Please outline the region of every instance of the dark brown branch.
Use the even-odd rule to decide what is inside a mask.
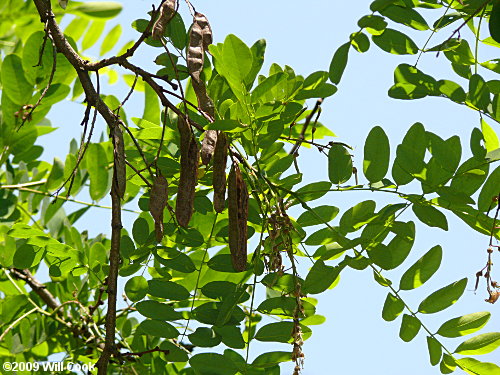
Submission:
[[[72,332],[74,336],[81,337],[84,342],[93,341],[98,348],[104,349],[104,344],[98,342],[96,337],[89,331],[86,325],[80,326],[67,322],[69,317],[69,322],[73,320],[71,316],[65,317],[64,312],[62,308],[64,304],[60,304],[52,294],[46,287],[46,286],[33,277],[30,271],[26,269],[22,269],[10,268],[10,272],[14,278],[24,281],[44,302],[54,313],[58,317],[58,321],[65,324],[68,329]]]
[[[153,10],[151,13],[151,18],[146,28],[139,38],[134,44],[131,48],[127,49],[127,51],[121,55],[110,57],[94,63],[86,62],[86,70],[91,71],[96,71],[105,67],[118,64],[122,61],[128,59],[126,58],[132,57],[141,44],[151,35],[151,31],[155,21],[159,12],[153,8]]]
[[[319,98],[316,102],[314,107],[310,114],[308,115],[302,128],[301,134],[299,135],[299,139],[292,148],[289,153],[291,155],[297,155],[301,144],[305,138],[305,135],[309,125],[316,112],[318,112],[323,101],[323,99]]]
[[[58,309],[60,305],[54,296],[47,290],[45,285],[41,283],[33,277],[29,270],[25,269],[21,269],[11,268],[10,273],[17,279],[25,281],[36,294],[43,300],[45,304],[53,310]],[[62,311],[60,310],[56,313],[60,316],[62,316]]]
[[[85,92],[88,104],[94,107],[104,119],[111,131],[114,127],[119,126],[119,119],[103,101],[96,90],[89,76],[89,69],[97,71],[101,68],[114,62],[110,61],[100,66],[91,64],[83,60],[68,42],[57,23],[50,7],[50,2],[42,0],[33,0],[43,23],[45,23],[48,31],[58,51],[64,55],[74,68]],[[115,342],[117,289],[117,281],[120,258],[119,254],[120,250],[121,218],[121,208],[120,199],[114,183],[111,190],[112,210],[112,227],[109,272],[107,287],[108,299],[108,309],[106,317],[106,334],[104,346],[101,356],[97,364],[99,375],[106,375],[109,361],[112,354],[117,353]],[[144,32],[140,39],[127,53],[132,54],[146,36]],[[147,28],[153,27],[151,21]],[[116,180],[116,169],[113,174]]]

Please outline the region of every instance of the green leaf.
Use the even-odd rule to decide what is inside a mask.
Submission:
[[[442,229],[446,231],[448,230],[448,225],[446,217],[443,213],[434,207],[426,204],[414,203],[412,206],[412,210],[420,221],[430,227],[437,227]]]
[[[334,267],[325,265],[325,263],[321,260],[317,260],[312,267],[306,277],[304,287],[306,294],[318,294],[323,292],[329,288],[335,281],[339,276],[342,268],[338,266]]]
[[[390,293],[388,293],[383,307],[382,314],[382,318],[387,321],[393,321],[403,312],[404,308],[404,303],[398,298]]]
[[[475,332],[479,330],[484,327],[489,320],[492,315],[488,312],[478,312],[451,319],[441,325],[436,333],[444,337],[448,337],[452,338],[467,335]]]
[[[188,356],[185,350],[176,345],[169,341],[164,340],[160,345],[160,349],[167,351],[168,351],[168,354],[164,353],[163,354],[162,356],[166,361],[171,362],[188,362]]]
[[[81,46],[82,46],[82,50],[86,50],[93,46],[95,44],[102,34],[104,30],[105,25],[105,21],[104,21],[97,20],[92,22],[89,28],[84,35]]]
[[[410,54],[416,54],[419,50],[416,44],[406,35],[398,31],[393,29],[388,28],[380,35],[373,35],[372,40],[377,46],[386,52],[393,54],[401,55]]]
[[[335,86],[326,82],[328,78],[328,72],[322,71],[318,71],[309,75],[304,81],[301,90],[295,95],[295,99],[299,100],[311,98],[325,98],[330,96],[334,94],[337,90]]]
[[[120,3],[109,1],[94,1],[78,2],[71,0],[68,5],[66,12],[80,15],[85,16],[91,18],[103,18],[108,19],[113,18],[119,14],[122,10],[122,6]]]
[[[370,34],[374,35],[378,35],[382,34],[385,29],[388,25],[384,18],[378,15],[366,15],[359,19],[357,24],[361,28],[365,28]]]
[[[418,12],[411,8],[404,7],[395,5],[390,5],[379,11],[382,15],[396,22],[417,30],[428,30],[429,26],[425,20]]]
[[[227,132],[238,132],[246,130],[248,126],[241,123],[237,120],[227,119],[229,120],[217,120],[213,122],[204,127],[207,129],[215,130],[219,130]]]
[[[343,234],[356,231],[360,228],[368,223],[372,220],[377,216],[375,213],[376,205],[375,201],[369,200],[359,203],[345,211],[340,220],[339,225],[340,232]]]
[[[448,80],[440,80],[436,82],[436,88],[439,92],[447,97],[453,101],[459,103],[463,103],[466,99],[467,95],[463,89],[460,85],[452,81]]]
[[[302,213],[297,220],[297,222],[300,226],[304,227],[322,224],[329,222],[335,218],[339,212],[339,208],[333,206],[327,205],[316,207]]]
[[[196,372],[196,374],[205,375],[233,375],[237,373],[238,369],[232,361],[228,361],[226,357],[220,354],[214,353],[200,353],[193,356],[189,359],[189,363]]]
[[[14,254],[13,259],[13,266],[20,269],[26,269],[36,265],[34,263],[36,255],[36,251],[43,251],[43,250],[39,248],[35,251],[35,246],[27,244],[22,244],[24,245],[19,246]]]
[[[258,74],[261,69],[264,62],[264,58],[266,47],[266,39],[260,39],[255,42],[250,49],[252,53],[253,57],[252,63],[252,67],[250,71],[246,77],[244,81],[247,86],[248,91],[251,88]]]
[[[402,290],[409,290],[414,289],[422,285],[433,276],[440,266],[442,258],[442,249],[439,245],[433,247],[408,269],[401,277],[399,287]]]
[[[474,106],[479,109],[486,110],[490,102],[490,94],[487,86],[485,81],[481,76],[477,74],[473,74],[469,80],[469,92],[467,96],[467,100]]]
[[[443,310],[447,308],[457,302],[464,292],[467,284],[467,277],[446,286],[434,292],[423,300],[418,307],[418,311],[425,314],[429,314],[438,312]]]
[[[486,362],[482,362],[476,359],[467,357],[465,358],[456,359],[456,363],[468,373],[475,375],[496,375],[500,374],[500,367],[493,363]]]
[[[292,359],[291,353],[289,351],[285,352],[270,352],[264,353],[256,357],[252,363],[252,366],[260,368],[267,368],[272,367],[280,363],[285,362],[291,361]]]
[[[485,164],[483,160],[472,157],[464,162],[457,170],[450,186],[456,190],[471,196],[482,186],[488,175],[489,169],[489,164]]]
[[[182,273],[190,273],[195,271],[196,269],[192,259],[184,253],[175,249],[170,248],[166,248],[162,246],[158,246],[156,250],[157,260],[162,264],[167,267]]]
[[[257,311],[258,311],[264,314],[269,314],[282,316],[289,317],[294,317],[296,310],[297,306],[297,302],[296,298],[292,297],[281,296],[279,297],[269,298],[265,300],[257,307]],[[303,316],[306,317],[314,315],[316,310],[315,306],[306,300],[302,300]],[[302,318],[301,314],[298,315]]]
[[[350,154],[347,148],[342,145],[338,144],[331,145],[328,155],[328,164],[329,178],[331,182],[335,184],[339,184],[343,183],[347,181],[351,178],[353,171],[352,159]]]
[[[395,222],[392,226],[391,230],[397,235],[386,245],[381,243],[376,244],[373,248],[367,249],[371,260],[376,264],[386,270],[390,270],[395,268],[402,264],[409,254],[413,245],[415,237],[415,225],[412,221],[407,223],[401,222]]]
[[[62,161],[58,158],[54,158],[54,159],[51,171],[48,178],[47,179],[46,186],[48,190],[52,190],[58,188],[61,184],[63,182],[64,174],[64,165]]]
[[[429,359],[432,366],[436,365],[440,362],[442,354],[442,347],[438,340],[437,341],[434,337],[428,336],[427,337],[427,344],[429,355]]]
[[[176,338],[179,334],[178,330],[172,325],[164,321],[156,320],[150,320],[148,319],[141,322],[136,329],[144,333],[152,336],[165,338],[170,339]]]
[[[446,353],[443,353],[443,356],[440,365],[440,370],[442,374],[449,374],[455,371],[456,367],[456,363],[454,358]]]
[[[329,78],[331,82],[335,84],[339,84],[346,67],[348,60],[348,55],[351,44],[352,43],[348,42],[339,47],[332,58],[329,70]]]
[[[19,106],[28,104],[32,94],[33,86],[26,80],[24,73],[21,59],[18,55],[10,54],[3,59],[1,66],[1,72],[0,76],[2,84],[2,89],[12,102]]]
[[[409,342],[415,338],[419,331],[421,326],[420,320],[412,315],[404,314],[403,316],[399,333],[399,337],[405,342]]]
[[[256,340],[264,342],[274,342],[289,343],[293,342],[292,333],[294,326],[294,322],[283,322],[271,323],[263,326],[258,330],[255,336]],[[310,337],[312,333],[310,328],[301,324],[302,333],[303,341]]]
[[[311,183],[300,188],[296,191],[296,195],[300,198],[301,201],[306,202],[315,200],[320,198],[328,192],[332,185],[331,182],[321,181],[317,182]]]
[[[500,43],[500,5],[496,0],[493,4],[490,14],[488,25],[489,27],[489,31],[492,38],[498,43]]]
[[[244,80],[251,71],[253,66],[253,54],[249,47],[236,36],[230,33],[225,39],[223,44],[214,45],[210,45],[209,48],[215,60],[215,66],[219,74],[224,77],[237,97],[241,97],[246,91],[244,84]]]
[[[214,325],[214,329],[217,334],[221,336],[223,344],[231,348],[236,349],[243,349],[246,345],[241,332],[239,328],[235,326],[226,325],[219,327]]]
[[[500,166],[498,166],[490,175],[483,186],[479,195],[478,202],[478,210],[482,212],[487,212],[494,204],[493,199],[500,194]]]
[[[397,185],[405,185],[412,181],[415,175],[419,174],[425,169],[424,159],[428,144],[424,126],[420,123],[415,123],[407,132],[401,144],[397,147],[396,158],[393,165],[392,174],[393,178]]]
[[[369,50],[370,44],[369,38],[362,32],[355,32],[357,33],[352,33],[350,36],[350,40],[351,44],[355,50],[361,53],[363,53]]]
[[[295,290],[297,283],[303,284],[303,280],[293,275],[289,274],[269,273],[261,280],[261,283],[270,288],[280,292],[283,294],[288,294]]]
[[[85,156],[87,169],[90,179],[90,190],[89,188],[91,199],[97,201],[104,197],[108,190],[109,175],[108,168],[107,155],[103,146],[98,143],[90,143]]]
[[[127,296],[132,302],[136,302],[142,300],[146,295],[148,291],[148,283],[146,279],[142,276],[135,276],[128,280],[125,285],[125,292]]]
[[[150,228],[148,220],[146,218],[139,216],[134,222],[132,230],[132,233],[134,240],[138,245],[142,245],[146,243],[148,239],[151,232],[151,228]]]
[[[499,139],[496,133],[490,125],[485,122],[483,118],[481,118],[481,130],[483,134],[485,144],[487,152],[490,152],[500,148],[500,144]]]
[[[234,273],[239,272],[235,270],[232,264],[231,258],[230,254],[218,254],[213,257],[207,262],[208,267],[216,271],[223,272]]]
[[[107,53],[112,50],[118,41],[122,33],[122,27],[119,23],[118,25],[114,26],[107,34],[103,41],[101,46],[100,53],[101,56]]]
[[[380,126],[376,126],[370,130],[365,142],[364,149],[363,172],[367,179],[372,183],[380,181],[385,177],[388,169],[390,156],[390,149],[389,140],[384,130]]]
[[[192,333],[188,335],[189,339],[194,346],[201,347],[213,347],[218,345],[221,343],[221,339],[220,335],[216,334],[213,329],[205,327],[199,327]]]
[[[82,37],[88,26],[90,22],[90,20],[86,18],[76,17],[68,24],[68,25],[64,30],[64,34],[71,37],[76,42]]]
[[[467,340],[462,343],[456,348],[455,353],[465,355],[480,355],[489,353],[497,349],[500,345],[500,332],[491,332],[478,335],[472,338]]]
[[[160,320],[175,320],[182,319],[182,313],[175,311],[173,307],[169,305],[155,301],[149,300],[138,302],[135,306],[138,312],[142,315],[148,318]]]
[[[183,286],[177,283],[169,281],[154,279],[148,281],[148,289],[147,293],[152,296],[172,300],[182,301],[190,298],[190,294],[188,290]]]

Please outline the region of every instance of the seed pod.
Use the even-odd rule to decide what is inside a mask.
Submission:
[[[169,21],[173,18],[176,13],[177,5],[178,7],[177,0],[167,0],[160,6],[160,14],[153,27],[152,38],[158,40],[160,40],[164,33],[165,28]]]
[[[178,223],[183,227],[187,227],[191,218],[193,211],[195,192],[197,181],[199,151],[197,142],[192,135],[189,141],[189,146],[187,151],[184,155],[181,148],[180,178],[179,181],[175,212]]]
[[[180,143],[181,159],[182,161],[182,157],[187,157],[190,142],[193,136],[190,126],[187,122],[185,118],[181,116],[179,116],[177,122],[177,126],[179,131],[180,137]]]
[[[114,164],[113,182],[116,191],[119,197],[123,198],[125,193],[126,187],[126,164],[125,159],[124,140],[122,131],[118,123],[112,128],[110,136],[113,144]]]
[[[194,81],[200,82],[200,75],[203,68],[204,62],[203,37],[201,25],[197,22],[195,18],[191,27],[189,38],[189,45],[187,53],[187,64],[188,70]]]
[[[155,232],[157,241],[161,242],[163,235],[163,213],[167,203],[168,197],[168,185],[166,179],[161,175],[156,176],[150,192],[150,198],[149,209],[152,216],[155,222]]]
[[[233,266],[236,271],[241,272],[246,269],[247,261],[247,228],[248,206],[248,192],[246,184],[242,177],[242,175],[238,165],[234,161],[228,179],[228,207],[229,229],[229,244],[232,262]]]
[[[206,130],[204,138],[202,142],[201,153],[201,158],[202,162],[204,165],[208,165],[214,153],[218,137],[217,132],[216,130]]]
[[[225,204],[226,180],[226,169],[228,150],[227,136],[223,132],[219,132],[215,149],[213,167],[213,171],[212,184],[214,191],[214,199],[213,203],[216,212],[220,213],[224,210]]]
[[[194,17],[196,22],[200,25],[202,37],[202,41],[204,52],[208,51],[208,46],[213,43],[213,36],[211,27],[205,15],[200,13],[196,12]]]

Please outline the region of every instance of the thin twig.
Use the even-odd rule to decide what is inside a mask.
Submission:
[[[300,134],[298,139],[295,144],[292,148],[289,153],[289,155],[298,155],[298,149],[299,149],[302,142],[305,138],[305,135],[308,127],[312,119],[316,113],[318,111],[319,111],[321,105],[323,101],[323,99],[319,98],[316,102],[314,107],[310,114],[306,117],[305,123],[304,123]]]

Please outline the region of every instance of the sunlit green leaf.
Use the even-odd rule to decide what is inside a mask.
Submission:
[[[478,355],[490,353],[496,349],[500,346],[500,332],[493,332],[489,333],[484,333],[467,340],[462,343],[456,348],[455,353],[466,355]]]
[[[419,319],[412,315],[404,314],[402,320],[399,335],[402,340],[406,342],[410,342],[418,333],[421,327],[421,323]]]
[[[478,312],[451,319],[441,325],[436,334],[446,337],[458,337],[470,334],[479,330],[489,321],[491,314],[488,312]]]
[[[457,302],[464,292],[467,284],[467,278],[465,278],[460,280],[446,286],[434,292],[423,300],[418,307],[418,311],[422,313],[429,314],[438,312],[447,308]]]
[[[367,137],[365,142],[364,149],[363,172],[367,179],[372,183],[380,181],[384,178],[387,172],[389,164],[390,150],[389,140],[384,130],[379,126],[372,128]]]
[[[410,290],[418,287],[424,284],[429,279],[430,279],[439,268],[442,260],[442,249],[439,245],[433,247],[408,269],[402,276],[400,282],[400,289],[405,290]]]

